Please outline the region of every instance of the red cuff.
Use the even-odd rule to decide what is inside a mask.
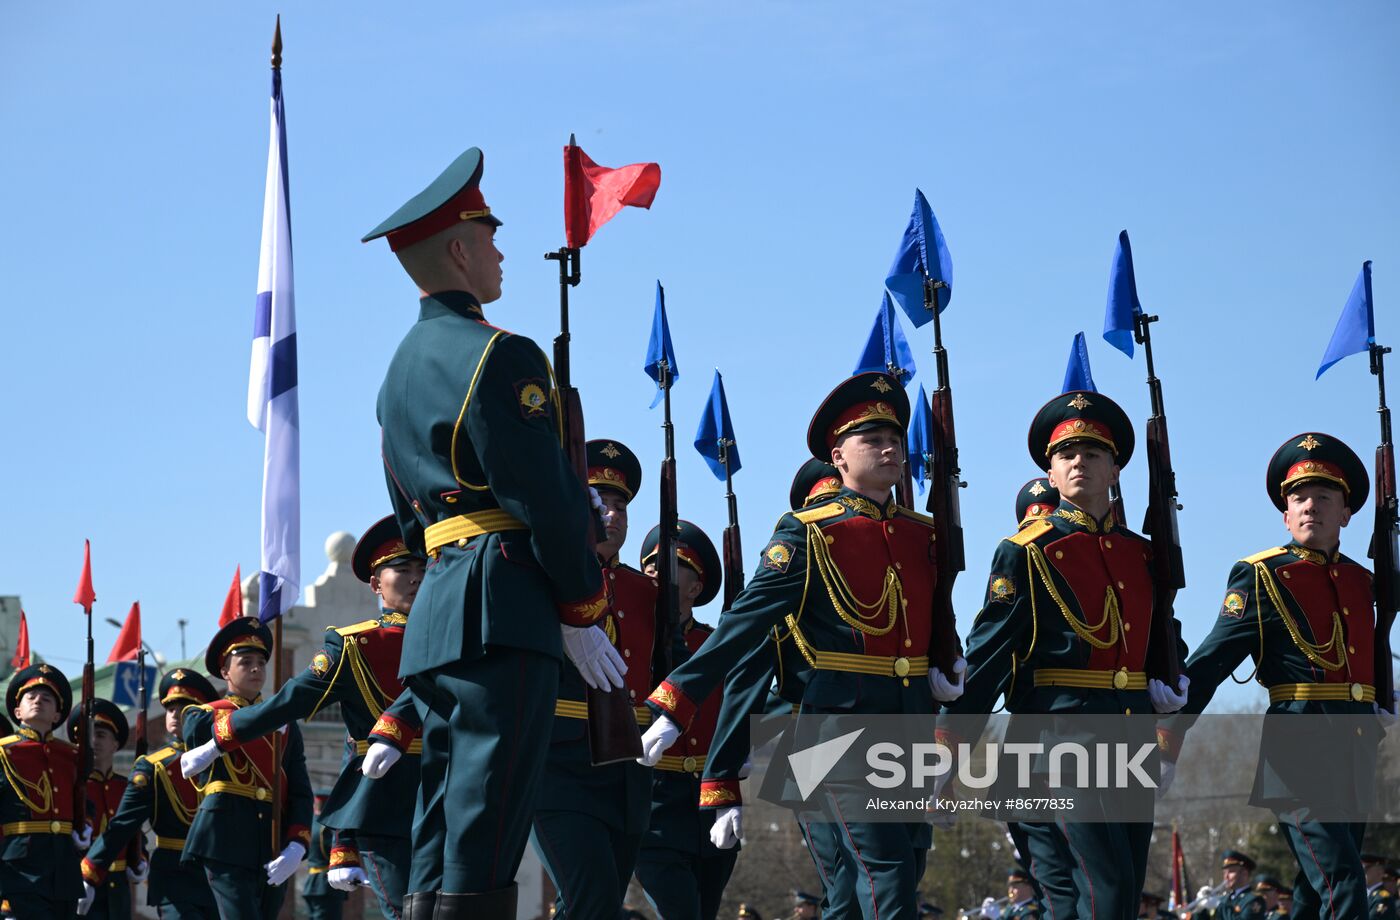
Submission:
[[[739,780],[702,780],[698,803],[700,808],[721,808],[737,806],[743,804]]]
[[[692,701],[680,690],[668,681],[664,680],[648,698],[647,702],[663,711],[684,730],[688,728],[696,713],[697,704]]]
[[[358,867],[362,865],[358,850],[351,847],[345,847],[337,845],[331,849],[328,860],[328,868]]]
[[[378,719],[370,733],[368,739],[370,743],[381,742],[390,744],[402,753],[406,751],[411,743],[418,735],[418,729],[399,719],[389,714],[385,713]]]
[[[286,840],[288,843],[293,842],[301,843],[306,849],[309,854],[310,847],[310,828],[304,825],[294,824],[287,827]]]
[[[101,885],[105,880],[107,876],[107,869],[104,867],[100,868],[84,857],[81,862],[81,871],[83,879],[95,887]]]
[[[936,728],[934,734],[935,742],[943,745],[955,754],[957,746],[961,739],[948,728]]]
[[[557,605],[559,618],[564,624],[576,627],[583,627],[594,625],[608,611],[608,604],[605,589],[601,586],[594,596],[576,602]]]
[[[1158,747],[1164,759],[1170,762],[1175,763],[1179,757],[1184,737],[1159,726],[1156,730]]]

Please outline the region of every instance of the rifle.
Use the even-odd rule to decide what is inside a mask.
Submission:
[[[1383,358],[1392,349],[1371,343],[1369,347],[1371,371],[1378,379],[1381,439],[1376,451],[1374,506],[1375,510],[1374,529],[1369,554],[1374,564],[1374,587],[1376,610],[1373,677],[1378,706],[1394,712],[1394,681],[1391,660],[1390,632],[1396,616],[1397,600],[1397,563],[1400,559],[1397,549],[1397,506],[1396,477],[1391,427],[1390,411],[1386,403]]]
[[[592,505],[587,493],[587,466],[585,430],[580,394],[571,382],[569,314],[569,288],[580,283],[580,249],[564,247],[543,257],[559,262],[560,304],[560,333],[554,340],[553,349],[556,386],[562,408],[563,445],[568,459],[585,491],[584,500]],[[624,689],[600,690],[588,687],[586,691],[590,760],[596,766],[634,759],[642,754],[636,718],[629,696]],[[596,527],[588,534],[587,543],[590,554],[595,551],[598,535]]]
[[[73,823],[75,830],[87,825],[87,782],[94,766],[91,737],[93,702],[95,696],[94,651],[91,607],[86,609],[86,655],[82,678],[79,727],[76,740],[78,769],[73,790]]]
[[[930,397],[933,425],[936,442],[929,467],[931,471],[927,510],[935,522],[934,560],[937,574],[933,603],[930,657],[934,666],[951,678],[952,667],[962,648],[957,632],[952,593],[955,577],[966,568],[959,491],[967,485],[961,480],[947,354],[942,342],[937,292],[946,282],[925,277],[923,295],[925,308],[932,311],[935,341],[933,352],[936,361],[937,385]]]
[[[137,723],[135,727],[135,736],[134,755],[138,758],[144,756],[148,752],[147,731],[147,710],[149,703],[149,698],[145,666],[145,645],[143,641],[138,651],[138,704],[139,710]]]
[[[663,357],[658,366],[664,406],[663,424],[665,453],[661,468],[660,487],[660,510],[657,571],[658,596],[655,637],[652,659],[653,685],[657,685],[669,675],[672,665],[672,647],[679,624],[679,597],[677,548],[678,514],[674,429],[671,416],[671,390],[673,379],[669,362]]]
[[[744,587],[743,557],[736,499],[732,484],[732,472],[729,465],[728,452],[734,441],[721,437],[719,446],[721,463],[725,466],[726,478],[726,495],[728,514],[728,522],[723,532],[722,545],[723,575],[723,610],[728,610]]]
[[[1146,429],[1149,493],[1143,528],[1152,545],[1153,607],[1145,664],[1148,676],[1165,682],[1173,692],[1177,690],[1181,664],[1177,649],[1177,635],[1174,617],[1174,602],[1177,591],[1185,585],[1184,566],[1176,512],[1181,509],[1169,449],[1168,432],[1161,383],[1155,374],[1149,325],[1160,318],[1137,310],[1133,315],[1135,341],[1144,347],[1151,412]]]

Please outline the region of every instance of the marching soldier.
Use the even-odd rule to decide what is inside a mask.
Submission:
[[[586,684],[571,662],[562,668],[544,779],[534,816],[532,842],[557,889],[556,918],[615,917],[621,909],[647,825],[652,785],[650,770],[632,762],[592,766],[588,736]],[[587,443],[588,485],[596,489],[607,512],[606,539],[597,545],[609,610],[601,625],[628,666],[626,685],[633,700],[644,700],[651,687],[650,661],[655,641],[657,589],[653,579],[619,561],[628,530],[627,506],[640,488],[642,468],[632,451],[616,440],[592,440]],[[637,719],[650,718],[650,711],[636,703]]]
[[[431,558],[413,618],[405,632],[400,675],[411,689],[423,726],[422,782],[414,826],[414,855],[404,916],[496,918],[515,916],[515,875],[526,844],[549,749],[533,736],[556,704],[560,662],[566,652],[590,685],[621,687],[625,667],[598,624],[608,608],[597,560],[588,549],[594,514],[560,444],[561,420],[548,362],[533,341],[487,324],[481,307],[500,298],[502,258],[492,239],[498,224],[479,191],[483,153],[471,147],[431,184],[367,235],[365,241],[384,236],[422,295],[418,321],[399,345],[377,399],[386,482],[401,527],[410,546],[423,546]]]
[[[376,782],[371,782],[359,771],[377,734],[390,733],[402,723],[390,711],[404,689],[398,677],[404,630],[424,573],[424,557],[408,548],[392,515],[373,524],[358,541],[352,556],[352,572],[375,592],[381,605],[378,617],[349,626],[326,630],[324,647],[312,659],[308,667],[267,700],[234,711],[228,721],[229,737],[217,738],[182,758],[189,775],[202,771],[215,756],[236,749],[298,719],[308,719],[325,706],[338,703],[347,732],[346,761],[319,815],[320,823],[337,832],[334,846],[327,851],[328,871],[324,884],[347,892],[359,884],[369,885],[378,897],[385,917],[393,920],[401,914],[411,860],[411,822],[419,784],[421,743],[409,732],[397,736],[408,756],[400,758],[398,746]]]
[[[172,740],[167,745],[136,760],[118,808],[81,863],[86,901],[107,881],[108,873],[120,874],[121,854],[130,862],[130,847],[141,839],[142,826],[148,821],[157,845],[150,858],[147,901],[163,917],[215,920],[217,912],[209,884],[201,871],[181,863],[181,855],[192,818],[198,807],[198,795],[192,783],[179,771],[179,757],[185,748],[181,741],[181,713],[186,706],[210,704],[219,696],[211,683],[199,673],[181,668],[166,673],[158,686],[159,701],[165,712],[165,729]]]
[[[287,883],[305,857],[309,845],[313,795],[306,768],[301,730],[292,722],[280,739],[270,737],[248,742],[216,758],[194,783],[202,797],[187,836],[181,862],[201,864],[223,919],[248,920],[276,918],[285,897]],[[236,711],[257,701],[267,676],[268,657],[273,646],[271,631],[255,618],[239,618],[217,631],[206,652],[205,666],[227,682],[227,696],[210,703],[186,707],[182,715],[182,735],[193,750],[217,738],[220,744],[235,741],[230,719]],[[280,800],[273,802],[274,777],[280,787]],[[273,757],[280,743],[280,763]]]
[[[1306,432],[1284,441],[1269,461],[1266,482],[1271,501],[1281,511],[1291,542],[1241,559],[1232,568],[1218,616],[1209,634],[1186,664],[1192,687],[1182,716],[1165,722],[1160,732],[1165,750],[1164,784],[1170,783],[1183,738],[1194,717],[1208,705],[1216,689],[1246,657],[1254,658],[1256,680],[1269,689],[1269,714],[1322,714],[1365,718],[1354,746],[1321,743],[1278,750],[1267,729],[1251,802],[1273,808],[1300,869],[1294,888],[1300,915],[1361,916],[1367,898],[1359,850],[1365,823],[1302,820],[1297,813],[1303,790],[1321,785],[1320,777],[1330,776],[1351,811],[1364,811],[1374,784],[1374,750],[1383,731],[1376,713],[1372,648],[1375,626],[1371,572],[1339,552],[1341,530],[1365,503],[1370,483],[1360,458],[1340,440],[1322,432]]]
[[[326,796],[318,794],[315,799],[318,812],[313,821],[310,848],[307,859],[307,876],[302,887],[302,898],[306,905],[308,917],[312,920],[340,920],[348,895],[346,891],[331,886],[327,878],[331,856],[335,846],[336,831],[321,822],[320,810],[325,806]]]
[[[91,841],[91,830],[74,811],[78,766],[75,746],[52,736],[56,726],[66,720],[72,707],[72,690],[66,678],[49,664],[37,664],[17,671],[7,688],[6,709],[18,723],[14,734],[0,740],[0,763],[5,781],[0,788],[0,829],[3,833],[3,859],[0,863],[0,892],[17,920],[71,917],[83,891],[77,856]]]
[[[938,699],[953,699],[961,688],[928,663],[933,639],[932,609],[937,574],[929,562],[933,520],[895,504],[891,492],[902,476],[909,402],[899,382],[885,373],[864,373],[842,382],[819,407],[808,430],[808,446],[815,458],[830,461],[841,474],[842,488],[830,501],[784,515],[761,555],[761,566],[703,648],[659,686],[648,701],[660,716],[643,737],[645,759],[654,763],[691,722],[701,701],[722,682],[731,668],[764,643],[773,628],[785,624],[814,672],[806,687],[798,719],[838,712],[932,715]],[[927,823],[860,823],[840,825],[842,853],[856,866],[857,900],[865,917],[914,918],[929,830]]]
[[[1167,712],[1180,705],[1185,698],[1146,676],[1144,670],[1152,617],[1171,615],[1154,609],[1147,540],[1114,524],[1109,493],[1133,453],[1134,434],[1128,418],[1112,400],[1100,393],[1072,391],[1051,399],[1034,416],[1027,440],[1032,459],[1048,472],[1047,481],[1059,491],[1060,505],[1000,543],[993,558],[984,604],[968,639],[966,693],[948,708],[954,714],[990,713],[1003,694],[1009,711],[1025,714],[1069,710],[1090,714]],[[1151,823],[1023,823],[1032,862],[1050,903],[1067,896],[1076,900],[1078,917],[1135,919],[1145,876]],[[1057,893],[1050,879],[1070,877],[1073,889]]]
[[[637,877],[659,916],[667,920],[716,920],[723,892],[737,860],[737,847],[719,849],[710,837],[715,811],[702,808],[702,776],[711,750],[722,694],[718,689],[706,698],[687,732],[677,739],[656,764],[652,783],[650,819],[637,866]],[[672,662],[677,666],[690,658],[714,631],[711,627],[694,621],[693,608],[707,604],[719,593],[723,581],[721,560],[711,540],[693,522],[679,520],[676,541],[680,619],[675,635]],[[660,527],[653,527],[642,544],[641,563],[648,576],[657,575]]]
[[[126,746],[129,735],[127,720],[120,708],[110,701],[98,698],[92,701],[90,744],[93,757],[93,768],[87,780],[87,808],[94,835],[100,837],[116,814],[128,784],[126,777],[113,771],[112,766],[115,753]],[[143,882],[150,871],[142,850],[142,841],[133,835],[128,841],[123,854],[112,861],[106,879],[90,886],[85,873],[84,896],[79,906],[79,913],[103,920],[127,920],[131,915],[131,896],[129,881]],[[70,740],[76,744],[80,730],[81,712],[73,712],[67,726]]]

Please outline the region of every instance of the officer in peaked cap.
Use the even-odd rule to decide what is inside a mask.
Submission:
[[[1363,852],[1360,857],[1365,875],[1365,883],[1367,887],[1367,900],[1368,918],[1381,918],[1389,920],[1395,916],[1395,891],[1385,878],[1389,862],[1385,856],[1372,852]]]
[[[6,781],[0,784],[0,828],[4,829],[0,849],[0,890],[16,918],[70,918],[83,889],[75,853],[89,844],[92,835],[82,815],[75,815],[73,790],[79,775],[76,747],[56,737],[53,730],[67,718],[72,707],[72,690],[66,678],[50,664],[36,664],[19,670],[11,679],[6,694],[6,709],[16,721],[15,733],[0,740],[0,761]],[[34,790],[49,788],[51,796],[37,798]]]
[[[815,672],[806,688],[796,729],[803,732],[807,715],[835,709],[868,714],[933,714],[937,701],[955,698],[962,684],[930,666],[930,654],[956,654],[952,648],[935,648],[935,624],[931,615],[938,574],[929,563],[933,520],[895,504],[892,490],[902,477],[909,402],[898,381],[884,373],[863,373],[840,383],[816,410],[807,435],[811,455],[838,468],[843,487],[829,500],[783,516],[760,556],[760,567],[699,653],[670,674],[649,699],[659,717],[643,736],[645,756],[654,763],[691,722],[700,703],[723,682],[730,670],[768,640],[770,630],[786,622]],[[918,898],[917,886],[931,837],[927,823],[851,823],[844,826],[843,853],[870,884],[857,892],[862,912],[884,916],[914,915]],[[861,611],[873,609],[889,612],[874,623],[865,622]],[[736,797],[726,803],[725,812],[742,808]]]
[[[86,783],[87,806],[95,837],[102,834],[116,813],[127,785],[127,777],[112,770],[114,755],[126,746],[129,735],[127,720],[121,709],[109,700],[97,698],[92,701],[92,716],[90,742],[93,758],[92,768]],[[130,881],[145,881],[148,868],[139,842],[131,841],[123,858],[114,863],[119,871],[112,873],[103,884],[87,889],[79,909],[89,917],[118,920],[130,917]],[[81,731],[81,707],[70,715],[67,728],[70,740],[77,744]]]
[[[1031,460],[1047,472],[1047,484],[1059,491],[1059,505],[1000,542],[994,554],[983,606],[968,637],[966,693],[948,708],[956,715],[991,713],[1003,695],[1009,712],[1044,713],[1070,709],[1089,714],[1170,712],[1186,698],[1150,679],[1145,672],[1152,619],[1172,612],[1154,610],[1148,541],[1114,523],[1109,492],[1133,454],[1134,436],[1130,421],[1118,405],[1100,392],[1072,391],[1053,397],[1035,414],[1027,434]],[[1145,877],[1151,823],[1022,823],[1029,855],[1036,866],[1045,898],[1051,905],[1074,901],[1080,916],[1134,918]],[[1080,598],[1109,598],[1081,608]],[[957,731],[971,732],[966,722]]]
[[[179,755],[185,750],[180,736],[180,716],[185,706],[209,704],[220,696],[206,677],[193,670],[178,667],[164,674],[158,686],[158,697],[165,712],[165,727],[171,743],[136,759],[118,807],[81,862],[87,897],[108,883],[109,875],[123,875],[121,864],[133,865],[131,848],[139,841],[143,825],[149,821],[155,837],[155,849],[151,852],[146,903],[164,915],[180,917],[215,916],[217,911],[208,882],[201,870],[181,865],[180,858],[190,823],[199,801],[199,792],[179,771]]]
[[[1247,893],[1238,898],[1233,908],[1234,916],[1242,918],[1262,918],[1272,915],[1278,906],[1279,894],[1283,889],[1282,881],[1269,874],[1261,874],[1255,877]]]
[[[1285,440],[1267,464],[1265,493],[1282,514],[1290,541],[1237,560],[1231,569],[1218,613],[1210,632],[1186,663],[1191,687],[1183,714],[1161,725],[1165,764],[1174,764],[1193,719],[1208,705],[1215,691],[1246,658],[1254,658],[1254,677],[1269,690],[1269,715],[1302,714],[1366,717],[1355,728],[1363,736],[1328,734],[1317,719],[1266,723],[1251,803],[1273,808],[1301,870],[1293,886],[1300,915],[1359,916],[1365,911],[1366,893],[1359,849],[1366,828],[1362,822],[1298,820],[1301,806],[1364,815],[1375,791],[1375,747],[1383,730],[1371,716],[1376,710],[1373,647],[1375,624],[1371,571],[1340,553],[1341,530],[1365,503],[1370,485],[1364,464],[1346,444],[1326,432],[1306,431]]]
[[[1175,920],[1175,916],[1163,910],[1162,906],[1166,900],[1162,895],[1145,891],[1141,894],[1138,915],[1138,920]]]
[[[411,860],[411,819],[420,781],[418,727],[412,705],[394,706],[404,689],[398,677],[404,630],[424,575],[425,556],[407,547],[396,518],[388,516],[371,525],[356,544],[351,561],[353,574],[371,587],[380,602],[377,616],[349,626],[327,628],[323,645],[303,671],[286,682],[271,698],[236,710],[227,721],[228,733],[184,757],[188,771],[201,772],[213,758],[267,735],[293,721],[308,719],[325,707],[336,703],[347,731],[346,760],[318,815],[318,824],[336,832],[334,845],[326,849],[327,872],[317,885],[348,891],[361,884],[372,887],[387,917],[401,914]],[[379,779],[372,783],[360,769],[366,763]],[[371,744],[385,744],[371,757]]]
[[[1037,477],[1025,483],[1018,492],[1016,503],[1016,516],[1020,526],[1024,527],[1033,521],[1052,513],[1059,507],[1060,499],[1059,491],[1053,487],[1045,477]]]
[[[820,916],[820,910],[821,898],[816,895],[800,890],[793,890],[793,902],[794,908],[792,920],[814,920]]]
[[[388,492],[408,545],[421,547],[432,557],[404,638],[400,671],[423,722],[422,789],[414,825],[414,854],[404,915],[489,918],[515,916],[515,877],[528,838],[549,746],[535,735],[555,706],[560,663],[567,654],[591,684],[621,686],[625,665],[599,627],[608,605],[597,560],[588,549],[595,514],[560,442],[562,425],[548,361],[534,341],[487,324],[482,308],[501,297],[501,255],[492,239],[498,223],[481,193],[482,152],[471,147],[427,187],[364,237],[384,237],[421,294],[418,320],[398,346],[381,387],[377,406]]]
[[[708,788],[702,780],[711,751],[723,693],[716,689],[705,700],[685,734],[678,737],[655,765],[651,794],[650,818],[636,875],[661,917],[692,917],[714,920],[737,857],[737,847],[718,848],[712,836],[716,810],[704,806]],[[678,561],[679,620],[672,643],[671,664],[678,665],[689,659],[713,632],[712,628],[694,619],[694,610],[714,600],[724,582],[721,559],[709,537],[697,525],[682,519],[677,526],[675,549]],[[659,570],[660,525],[650,529],[643,542],[640,562],[647,574],[655,576]]]
[[[593,766],[590,748],[586,682],[571,661],[562,667],[544,778],[533,821],[532,843],[556,887],[556,918],[616,917],[621,909],[648,823],[652,771],[631,761]],[[656,585],[650,577],[621,561],[620,553],[628,535],[628,506],[642,486],[642,467],[635,454],[621,441],[595,438],[585,444],[587,484],[597,492],[605,513],[605,538],[596,548],[610,609],[600,621],[614,651],[630,665],[624,679],[637,719],[649,719],[650,711],[640,705],[653,685],[649,664],[656,639]]]
[[[839,471],[828,462],[814,458],[810,458],[804,462],[795,475],[789,492],[790,508],[795,511],[811,504],[833,496],[841,490],[841,480]]]

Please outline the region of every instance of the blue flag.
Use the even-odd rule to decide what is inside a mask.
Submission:
[[[1371,276],[1371,260],[1363,262],[1361,271],[1344,306],[1317,373],[1317,379],[1336,362],[1349,355],[1367,351],[1370,344],[1374,343],[1374,321]]]
[[[908,438],[908,458],[912,478],[918,486],[920,494],[924,493],[926,480],[932,475],[933,433],[933,424],[930,404],[921,383],[918,391],[916,404],[912,408],[912,415]]]
[[[907,387],[916,370],[912,351],[899,323],[889,293],[885,292],[869,337],[853,374],[875,371],[889,373],[898,379]]]
[[[259,618],[265,623],[282,615],[298,601],[300,590],[299,410],[298,397],[297,340],[294,302],[286,136],[280,68],[272,69],[271,126],[246,415],[251,424],[265,434],[261,521],[262,539],[259,604]]]
[[[728,469],[731,474],[740,470],[741,462],[730,417],[720,372],[716,368],[710,397],[701,418],[694,442],[695,449],[703,456],[714,475],[723,482],[726,478],[725,463],[721,461],[721,441],[724,442],[724,452],[727,456]]]
[[[916,329],[929,322],[933,315],[924,305],[924,283],[926,278],[943,282],[937,293],[937,309],[940,314],[951,300],[952,263],[943,234],[923,193],[916,189],[913,211],[896,256],[885,280],[887,288]]]
[[[1091,372],[1086,340],[1082,330],[1074,337],[1061,391],[1066,393],[1079,390],[1097,392]]]
[[[657,384],[657,390],[650,407],[654,408],[661,400],[663,395],[661,365],[664,360],[667,366],[667,386],[679,379],[679,372],[669,330],[664,301],[664,290],[658,280],[653,321],[644,370]]]
[[[1108,298],[1103,333],[1103,337],[1109,344],[1123,352],[1131,358],[1134,352],[1134,316],[1143,312],[1137,295],[1131,248],[1127,230],[1122,230],[1119,235],[1110,274]]]

